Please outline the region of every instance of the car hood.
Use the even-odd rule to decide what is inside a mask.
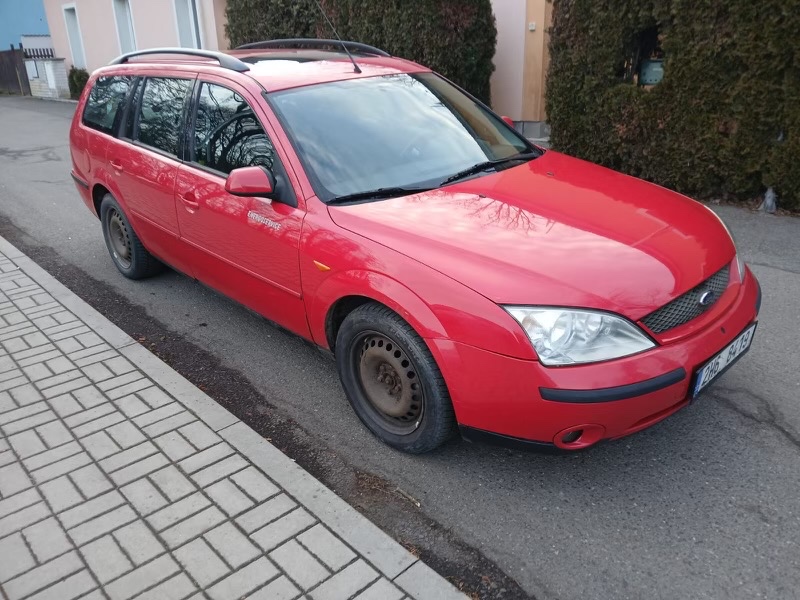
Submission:
[[[458,281],[497,303],[592,307],[613,311],[637,320],[700,283],[731,261],[735,252],[732,241],[718,217],[703,205],[653,184],[549,150],[541,157],[513,168],[421,194],[347,206],[330,206],[329,213],[337,225],[402,253]]]

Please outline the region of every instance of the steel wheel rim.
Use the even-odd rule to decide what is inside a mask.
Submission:
[[[417,375],[417,369],[405,350],[388,336],[375,332],[363,332],[354,343],[353,366],[368,409],[387,431],[397,435],[408,435],[416,431],[422,419],[425,403],[424,391]]]
[[[108,232],[112,253],[116,261],[122,266],[127,269],[131,266],[131,242],[128,228],[120,213],[116,209],[111,209],[109,219]]]

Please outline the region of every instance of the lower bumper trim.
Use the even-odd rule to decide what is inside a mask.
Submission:
[[[77,176],[74,172],[70,172],[71,176],[74,181],[79,185],[85,189],[89,189],[89,184],[81,178]]]
[[[542,398],[551,401],[571,403],[593,403],[617,401],[640,396],[660,390],[683,381],[687,375],[685,369],[681,367],[665,374],[643,381],[628,385],[588,390],[577,390],[546,388],[540,387],[539,390]]]
[[[459,425],[459,429],[462,437],[466,440],[472,442],[489,444],[522,451],[533,451],[553,453],[564,453],[552,443],[524,439],[491,432],[463,425]]]

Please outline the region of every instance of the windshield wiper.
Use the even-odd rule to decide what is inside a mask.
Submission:
[[[482,162],[458,172],[442,181],[440,187],[467,177],[509,162],[529,160],[536,158],[541,155],[538,153],[531,152],[529,153],[519,154],[499,159]]]
[[[385,187],[367,191],[343,195],[334,197],[325,203],[329,205],[333,205],[362,200],[370,200],[404,196],[429,191],[433,188],[426,187],[414,188],[398,187]]]

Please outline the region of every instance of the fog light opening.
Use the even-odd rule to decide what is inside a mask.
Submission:
[[[600,441],[603,437],[605,433],[605,428],[600,424],[577,424],[562,430],[555,435],[553,439],[554,445],[565,450],[577,450],[590,447]]]
[[[583,435],[583,429],[578,429],[569,432],[565,434],[562,438],[562,443],[566,445],[567,444],[571,444],[577,442],[579,438]]]

